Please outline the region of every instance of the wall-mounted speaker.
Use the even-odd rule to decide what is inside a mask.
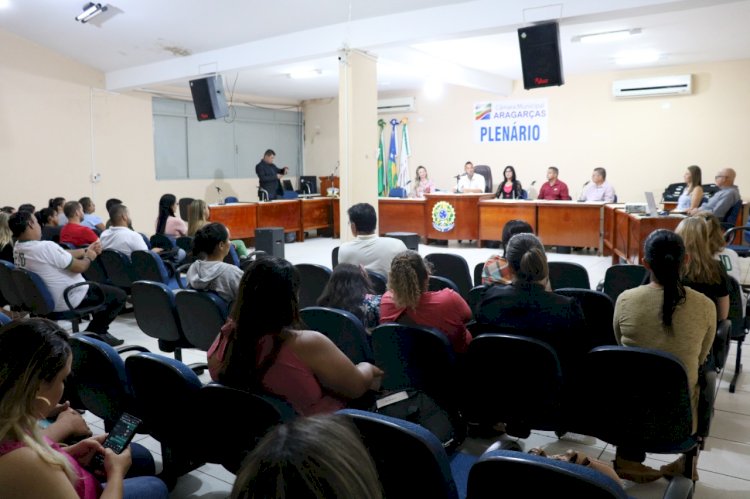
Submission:
[[[198,121],[211,120],[224,117],[228,114],[228,109],[225,98],[224,93],[223,81],[221,75],[214,75],[209,77],[193,80],[189,82]]]
[[[557,22],[551,22],[518,29],[518,34],[524,83],[524,89],[552,86],[559,86],[563,84],[562,65],[559,47],[559,28]]]

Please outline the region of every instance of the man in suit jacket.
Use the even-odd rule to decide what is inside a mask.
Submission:
[[[259,177],[260,187],[268,192],[268,199],[269,201],[277,198],[283,196],[283,188],[280,180],[288,171],[288,167],[279,168],[273,163],[275,156],[275,152],[269,148],[264,154],[263,158],[256,166],[256,175]]]

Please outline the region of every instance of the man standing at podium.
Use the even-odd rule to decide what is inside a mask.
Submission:
[[[277,198],[283,196],[283,188],[280,180],[288,171],[288,166],[280,169],[273,163],[275,156],[275,152],[269,148],[265,152],[262,160],[255,167],[256,174],[259,178],[260,188],[268,192],[268,199],[269,201]]]
[[[466,162],[464,169],[465,169],[465,173],[459,176],[457,185],[454,192],[461,193],[483,193],[485,190],[485,179],[481,174],[475,173],[474,165],[470,162]]]

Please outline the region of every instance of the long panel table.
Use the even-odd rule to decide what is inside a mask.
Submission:
[[[595,247],[602,251],[603,209],[605,203],[601,202],[540,201],[536,201],[537,209],[537,234],[545,245],[556,246],[587,247]]]
[[[533,202],[521,200],[511,200],[490,199],[482,201],[479,205],[479,240],[501,241],[502,237],[502,230],[505,224],[511,220],[523,220],[529,223],[536,234],[537,228],[537,205]]]
[[[674,230],[684,217],[677,215],[653,217],[626,213],[622,205],[606,205],[605,210],[605,234],[604,241],[605,255],[612,254],[612,264],[617,264],[621,258],[631,264],[642,264],[643,256],[643,244],[648,235],[655,230],[660,229]]]
[[[484,199],[490,199],[495,195],[487,193],[467,193],[463,194],[439,192],[424,195],[426,200],[424,214],[426,234],[427,239],[444,240],[476,240],[480,245],[479,228],[479,202]],[[455,217],[453,225],[438,229],[439,225],[433,222],[437,218],[432,214],[439,202],[443,206],[451,206]]]

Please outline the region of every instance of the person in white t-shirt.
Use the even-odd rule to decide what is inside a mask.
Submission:
[[[110,211],[110,218],[111,226],[101,234],[100,239],[103,250],[116,250],[130,257],[133,251],[145,251],[149,250],[147,245],[141,234],[131,229],[132,223],[130,217],[128,208],[122,204],[117,204],[112,207]],[[155,247],[152,251],[159,252],[163,250]]]
[[[9,226],[17,242],[14,248],[14,259],[16,266],[38,274],[46,285],[54,301],[56,311],[66,311],[68,307],[64,299],[64,290],[70,286],[85,281],[81,274],[87,270],[92,262],[101,252],[101,243],[97,241],[86,248],[66,250],[51,241],[41,241],[41,229],[36,218],[32,213],[20,211],[10,217]],[[125,303],[126,295],[124,291],[116,287],[98,284],[104,296],[105,309],[95,313],[86,330],[98,335],[100,339],[114,346],[122,344],[123,340],[113,337],[108,331],[110,323],[115,319]],[[75,308],[94,305],[102,302],[101,295],[93,286],[80,286],[70,291],[68,298],[71,306]]]
[[[481,193],[485,192],[486,183],[484,178],[481,174],[475,173],[475,169],[473,163],[467,161],[464,167],[466,173],[459,177],[457,185],[454,191],[458,193]]]

